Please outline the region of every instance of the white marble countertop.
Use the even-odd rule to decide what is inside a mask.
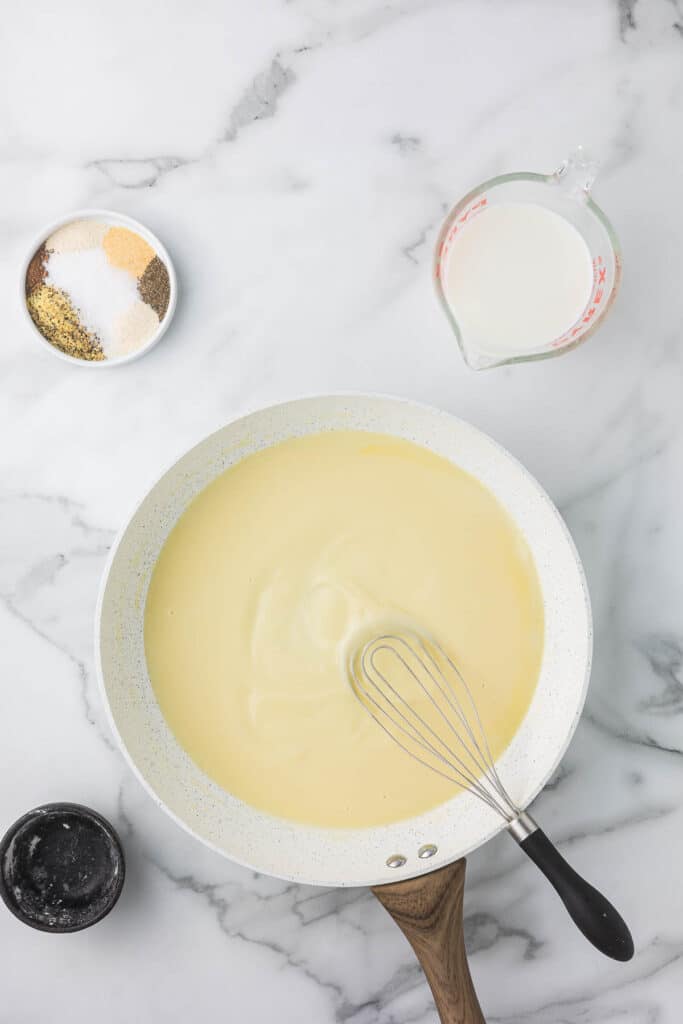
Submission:
[[[1,506],[0,555],[2,703],[0,718],[0,831],[32,805],[73,799],[96,807],[120,828],[128,856],[128,879],[117,911],[92,931],[61,937],[32,932],[0,908],[1,1024],[224,1021],[368,1024],[434,1024],[436,1017],[426,984],[403,938],[366,890],[321,891],[258,877],[201,848],[158,811],[125,766],[107,729],[93,674],[92,618],[99,579],[111,539],[132,503],[166,464],[209,431],[251,407],[306,393],[348,389],[406,394],[457,413],[496,437],[534,472],[563,511],[585,563],[596,617],[596,658],[586,712],[563,765],[534,808],[575,865],[613,898],[633,928],[638,954],[627,966],[603,960],[576,933],[551,890],[505,837],[469,857],[465,923],[472,970],[487,1019],[498,1024],[680,1024],[683,981],[683,733],[683,602],[681,357],[683,211],[678,160],[683,159],[683,6],[676,0],[565,3],[425,0],[291,0],[102,5],[64,0],[7,8],[1,37],[0,292],[4,321],[0,351]],[[479,180],[510,169],[552,170],[578,141],[603,159],[595,194],[616,226],[624,248],[625,281],[611,320],[585,347],[558,360],[477,374],[465,369],[430,283],[430,256],[445,208]],[[44,222],[83,205],[115,208],[149,223],[174,254],[182,291],[176,321],[159,347],[138,363],[111,372],[91,373],[61,363],[35,345],[19,315],[17,272],[27,244]]]

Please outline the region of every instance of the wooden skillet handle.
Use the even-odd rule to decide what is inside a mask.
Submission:
[[[401,929],[411,945],[427,977],[442,1024],[485,1024],[469,971],[464,944],[462,911],[466,861],[461,859],[443,868],[413,879],[373,887],[372,891]]]

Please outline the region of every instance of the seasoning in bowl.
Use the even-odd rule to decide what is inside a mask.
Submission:
[[[60,353],[70,358],[91,363],[115,363],[132,359],[154,344],[165,330],[172,315],[175,297],[174,274],[167,254],[158,241],[141,225],[115,214],[95,211],[62,220],[36,248],[28,262],[24,282],[26,308],[41,337]]]

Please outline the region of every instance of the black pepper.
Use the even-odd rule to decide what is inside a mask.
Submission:
[[[161,322],[167,311],[170,298],[170,281],[167,269],[163,261],[155,255],[145,269],[138,283],[138,290],[142,300],[152,307]]]

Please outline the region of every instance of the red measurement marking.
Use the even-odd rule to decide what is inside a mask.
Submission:
[[[582,331],[582,329],[579,325],[579,327],[574,328],[571,333],[571,337],[573,338],[574,337]]]
[[[606,269],[602,269],[599,274],[598,283],[601,284],[605,283],[606,271]]]
[[[594,303],[598,305],[601,301],[604,295],[604,291],[602,289],[598,289],[595,294],[594,299]]]
[[[467,221],[474,212],[484,207],[488,204],[488,199],[484,197],[464,210],[458,221],[459,224],[465,224]]]

